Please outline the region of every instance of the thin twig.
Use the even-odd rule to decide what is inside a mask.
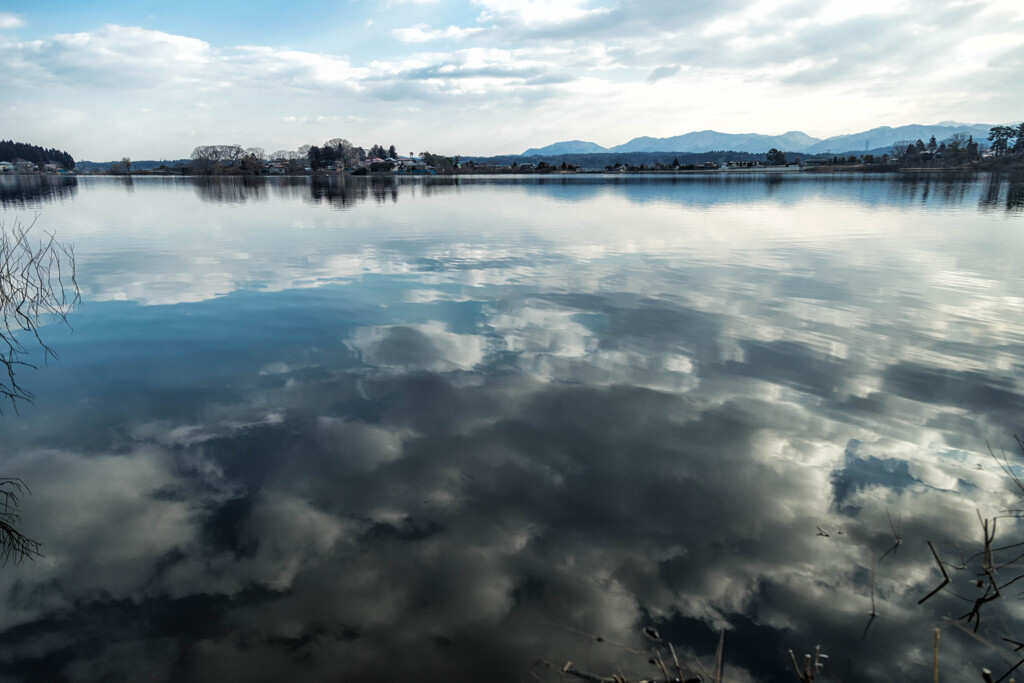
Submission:
[[[870,579],[871,612],[868,621],[862,634],[862,640],[866,639],[866,635],[877,615],[875,599],[875,562],[872,558],[872,563]]]
[[[564,675],[569,675],[595,683],[615,683],[615,677],[603,677],[576,669],[571,667],[571,661],[562,667],[558,667],[545,660],[540,660],[533,665],[541,664],[558,673]]]
[[[888,520],[894,539],[894,543],[879,559],[879,563],[889,554],[897,550],[902,543],[901,528],[901,515],[898,516],[895,525],[888,509],[886,511]]]
[[[1024,663],[1024,659],[1019,661],[999,678],[995,683],[1001,683],[1003,680]]]
[[[943,576],[943,581],[934,589],[924,597],[918,601],[918,604],[922,604],[950,583],[950,579],[943,564],[934,548],[931,541],[927,541],[928,545],[936,561]]]

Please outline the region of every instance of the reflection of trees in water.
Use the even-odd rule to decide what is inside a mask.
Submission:
[[[957,173],[922,173],[920,174],[898,174],[894,176],[890,188],[895,197],[902,201],[918,201],[923,204],[933,201],[949,205],[957,205],[962,203],[971,189],[977,181],[977,176],[973,174]]]
[[[1004,210],[1008,212],[1020,212],[1024,207],[1024,173],[1005,174],[999,173],[980,175],[969,173],[949,173],[899,174],[894,177],[890,187],[894,196],[903,201],[936,202],[948,205],[958,205],[963,203],[980,183],[978,210],[985,211]]]
[[[387,202],[396,203],[403,192],[414,192],[416,188],[422,188],[424,192],[430,194],[429,188],[434,185],[435,179],[406,179],[390,176],[374,176],[360,177],[343,176],[339,177],[316,177],[312,178],[304,198],[315,204],[326,203],[336,208],[348,208],[362,202],[372,200],[379,204]],[[441,179],[445,185],[451,186],[451,179]]]
[[[120,176],[114,176],[113,179],[115,183],[123,188],[127,194],[134,194],[135,188],[135,183],[134,178],[130,175],[122,175]]]
[[[43,203],[55,202],[73,198],[76,194],[78,189],[78,178],[71,176],[25,175],[0,175],[0,206],[6,209],[12,208],[19,209],[30,207]]]
[[[429,196],[436,194],[442,188],[451,188],[458,184],[456,178],[405,178],[390,176],[333,176],[321,177],[315,176],[310,178],[274,179],[270,185],[275,194],[288,199],[299,199],[315,204],[327,204],[335,208],[345,209],[370,200],[380,204],[390,201],[395,204],[402,193],[421,192]]]
[[[776,193],[779,189],[784,181],[782,175],[776,174],[767,174],[764,178],[764,183],[766,194],[770,196]]]
[[[317,204],[325,203],[342,208],[347,208],[357,203],[361,198],[357,187],[358,181],[348,177],[317,177],[295,177],[275,178],[267,182],[270,189],[278,198],[293,201],[297,200]]]
[[[212,177],[198,176],[190,179],[197,193],[202,201],[213,203],[243,204],[249,201],[264,202],[267,196],[267,182],[259,177],[246,176]]]
[[[996,173],[989,176],[979,198],[979,209],[983,211],[993,211],[1001,208],[1008,212],[1017,213],[1024,211],[1024,172],[1016,172],[1007,174]]]
[[[211,177],[197,178],[192,181],[201,199],[206,202],[239,204],[251,201],[264,202],[271,193],[284,200],[298,200],[317,204],[326,203],[339,208],[348,208],[358,203],[372,199],[381,203],[388,200],[397,203],[400,182],[391,177],[356,178],[344,176],[263,178],[251,176]]]
[[[218,203],[243,203],[251,200],[264,201],[268,192],[287,200],[299,200],[315,204],[327,204],[335,208],[346,209],[367,201],[396,203],[402,195],[432,197],[455,193],[465,186],[516,186],[543,192],[556,188],[570,190],[581,197],[596,194],[610,188],[701,188],[715,192],[724,187],[749,189],[774,193],[781,188],[795,186],[795,177],[776,174],[738,173],[677,176],[578,175],[476,176],[301,176],[271,178],[250,176],[228,177],[207,177],[190,179],[203,201]]]
[[[1006,202],[1006,209],[1015,212],[1020,212],[1024,207],[1024,174],[1018,174],[1009,181]]]
[[[651,198],[710,203],[735,200],[736,193],[782,198],[813,190],[825,190],[836,182],[847,188],[853,181],[865,188],[860,197],[866,201],[936,203],[952,206],[963,204],[981,185],[979,208],[985,210],[1002,209],[1019,212],[1024,206],[1024,173],[981,176],[972,173],[866,174],[858,179],[788,174],[719,172],[703,174],[638,176],[632,175],[418,176],[333,176],[273,177],[244,176],[188,178],[204,202],[241,204],[252,201],[264,202],[270,193],[287,200],[299,200],[316,205],[323,204],[344,210],[366,201],[396,203],[402,195],[430,197],[458,192],[462,187],[495,185],[521,187],[529,191],[561,193],[563,187],[567,192],[566,197],[583,198],[608,190],[631,190],[629,198],[636,201]],[[35,193],[8,191],[1,196],[7,201],[25,202],[44,193],[53,198],[57,192],[75,192],[75,185],[62,189],[59,184],[47,185],[45,177],[25,177]]]

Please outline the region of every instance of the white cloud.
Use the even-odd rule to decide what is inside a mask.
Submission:
[[[96,31],[54,35],[48,39],[0,46],[0,53],[8,63],[23,64],[33,69],[33,77],[68,87],[110,88],[146,90],[185,87],[193,96],[196,89],[216,91],[239,87],[268,88],[331,89],[339,87],[357,87],[367,70],[353,67],[347,59],[317,53],[260,46],[243,46],[227,49],[213,49],[209,43],[193,38],[135,27],[107,25]],[[8,71],[8,83],[19,76]]]
[[[420,24],[412,27],[393,29],[390,34],[401,41],[412,43],[446,39],[462,39],[485,30],[481,28],[462,28],[450,25],[447,29],[431,29],[425,24]]]
[[[347,59],[330,55],[257,46],[238,47],[238,56],[225,59],[225,63],[234,66],[239,73],[259,87],[270,85],[269,81],[288,86],[311,89],[331,89],[339,86],[358,88],[361,80],[369,74],[365,69],[353,67]]]
[[[822,6],[821,10],[815,18],[822,23],[835,23],[863,16],[884,16],[907,13],[910,3],[902,1],[886,0],[860,0],[854,3],[843,0],[831,0]]]
[[[210,75],[214,54],[209,44],[197,39],[134,27],[107,25],[96,31],[54,35],[50,39],[0,45],[0,57],[10,66],[0,80],[10,85],[29,85],[33,82],[70,87],[113,87],[125,89],[157,87],[170,83],[205,83]]]
[[[541,90],[559,76],[557,55],[565,54],[563,50],[547,48],[504,49],[479,47],[472,47],[450,52],[430,52],[418,53],[399,60],[374,62],[370,65],[376,74],[373,78],[377,89],[402,85],[422,96],[436,93],[469,95],[486,94],[499,95],[503,93]],[[419,83],[418,90],[413,90],[412,83]]]
[[[607,14],[610,10],[606,8],[585,9],[588,0],[476,0],[477,3],[485,8],[480,21],[509,21],[533,28],[554,26],[586,18],[593,15]]]
[[[319,115],[315,116],[284,116],[281,120],[286,123],[294,123],[315,124],[319,125],[343,121],[347,120],[348,117],[344,117],[339,115]]]
[[[0,12],[0,30],[16,28],[26,25],[23,19],[17,15],[9,13]]]
[[[348,345],[359,352],[365,362],[379,367],[409,369],[423,369],[441,372],[455,370],[469,370],[482,362],[486,349],[484,337],[448,332],[443,323],[435,321],[424,324],[359,328],[354,333]]]

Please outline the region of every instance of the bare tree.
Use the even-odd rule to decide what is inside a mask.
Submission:
[[[224,145],[220,146],[222,158],[229,166],[237,165],[245,155],[244,149],[240,145],[234,144],[236,145]]]
[[[8,561],[12,561],[16,564],[27,558],[32,559],[40,554],[38,542],[27,537],[14,527],[20,522],[20,515],[19,502],[22,495],[31,492],[21,479],[6,479],[0,479],[0,566],[6,565]]]
[[[190,158],[196,171],[210,173],[226,167],[230,167],[238,164],[245,155],[245,151],[240,145],[202,145],[194,148]]]
[[[51,232],[37,242],[31,238],[34,222],[25,229],[16,222],[8,232],[0,223],[0,314],[2,321],[0,328],[0,399],[8,399],[16,412],[18,400],[32,401],[33,395],[17,382],[15,374],[19,368],[36,367],[24,359],[29,351],[25,340],[33,340],[42,348],[44,364],[49,358],[59,358],[55,350],[44,342],[38,329],[47,317],[67,325],[67,315],[80,301],[80,294],[75,275],[75,259],[72,245],[59,243]]]
[[[216,146],[206,145],[202,145],[194,148],[191,157],[195,171],[206,172],[210,171],[218,160]]]
[[[902,140],[893,143],[892,148],[893,156],[898,159],[907,155],[909,149],[914,148],[914,142],[909,140]]]
[[[0,345],[0,397],[9,400],[16,412],[18,400],[32,401],[33,395],[16,381],[15,371],[24,367],[35,367],[24,359],[29,350],[25,342],[33,340],[42,348],[44,363],[49,357],[58,358],[57,353],[41,339],[39,328],[48,317],[67,325],[67,315],[80,301],[80,293],[75,276],[75,262],[73,248],[57,241],[51,232],[37,242],[30,234],[34,223],[25,228],[15,223],[9,231],[0,224]],[[39,543],[21,533],[16,527],[20,520],[19,499],[30,490],[20,478],[0,478],[0,567],[12,559],[16,563],[39,556]]]
[[[333,147],[341,149],[345,149],[352,148],[352,143],[346,139],[342,138],[332,138],[324,143],[323,147]]]
[[[337,161],[344,167],[350,167],[356,165],[359,159],[356,149],[351,142],[343,138],[334,138],[324,143],[324,147],[334,147],[337,151]]]

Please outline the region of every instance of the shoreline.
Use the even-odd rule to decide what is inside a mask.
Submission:
[[[968,175],[984,173],[1024,173],[1024,160],[1014,159],[998,163],[985,162],[953,167],[901,167],[883,164],[843,164],[816,166],[799,165],[707,169],[703,168],[667,170],[662,169],[596,170],[581,170],[567,171],[559,169],[546,170],[490,169],[466,169],[437,173],[404,173],[382,172],[357,173],[349,172],[309,172],[281,174],[225,173],[203,174],[156,170],[147,170],[125,173],[2,173],[0,178],[7,177],[124,177],[257,178],[350,178],[417,178],[471,176],[516,176],[561,177],[583,175],[621,176],[740,175],[801,175],[868,174],[925,174]]]

